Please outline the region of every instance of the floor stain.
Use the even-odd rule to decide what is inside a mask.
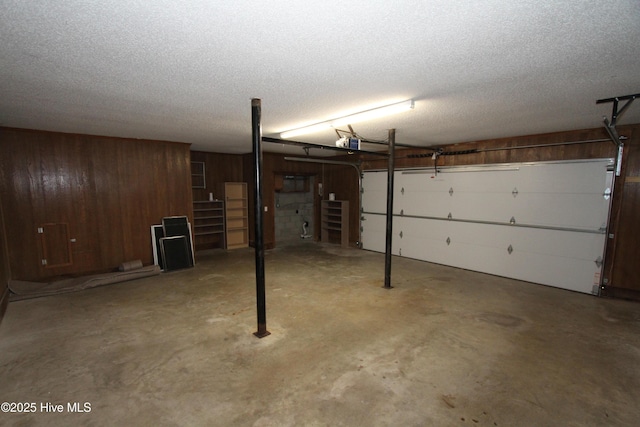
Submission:
[[[476,317],[477,319],[485,322],[494,324],[505,327],[516,327],[520,326],[525,323],[525,320],[521,318],[515,316],[497,313],[483,313]]]
[[[441,398],[445,404],[451,408],[455,408],[455,396],[449,395],[442,395]]]

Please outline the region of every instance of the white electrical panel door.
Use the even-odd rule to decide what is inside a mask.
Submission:
[[[599,283],[606,236],[612,177],[611,158],[571,162],[549,162],[471,167],[454,167],[443,169],[436,174],[431,170],[395,171],[394,190],[393,254],[587,293],[596,293]],[[363,248],[381,252],[385,251],[386,172],[365,172],[363,180]],[[384,174],[384,186],[379,178]]]

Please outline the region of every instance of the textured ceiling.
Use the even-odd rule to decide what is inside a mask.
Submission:
[[[596,105],[596,99],[640,93],[640,0],[465,0],[329,1],[155,0],[0,0],[0,126],[187,142],[196,150],[236,153],[251,152],[251,97],[262,98],[263,136],[275,136],[283,130],[396,101],[415,99],[414,111],[353,125],[356,131],[367,138],[386,138],[388,128],[397,128],[397,143],[432,145],[602,126],[602,116],[611,116],[611,104]],[[308,142],[331,145],[336,141],[334,131],[296,138]],[[619,120],[619,124],[640,123],[640,99]],[[265,144],[265,150],[281,150],[279,145]]]

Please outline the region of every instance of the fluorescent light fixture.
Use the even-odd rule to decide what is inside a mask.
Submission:
[[[414,108],[414,100],[405,101],[376,108],[356,113],[307,126],[287,131],[280,133],[280,137],[284,139],[328,129],[373,119],[409,110]]]

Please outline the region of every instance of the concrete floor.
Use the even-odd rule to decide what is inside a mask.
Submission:
[[[35,414],[0,413],[0,425],[95,426],[108,425],[157,426],[623,426],[637,425],[640,417],[640,305],[629,301],[612,300],[410,260],[393,258],[393,290],[383,290],[384,255],[322,244],[307,243],[268,251],[266,261],[268,338],[256,339],[255,283],[253,249],[201,253],[196,268],[80,292],[11,303],[0,329],[0,402],[36,403]],[[70,413],[68,404],[76,403],[90,403],[90,412]],[[63,413],[45,412],[46,404],[63,405]]]

